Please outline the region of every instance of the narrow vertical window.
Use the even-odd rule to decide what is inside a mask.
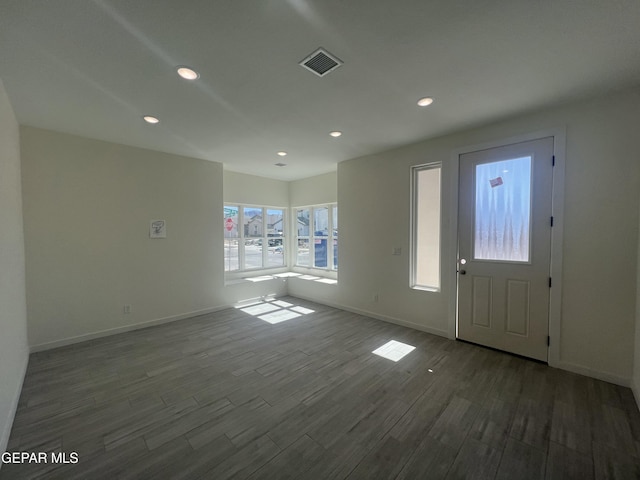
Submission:
[[[239,206],[234,206],[224,205],[224,261],[225,271],[234,271],[239,270],[240,266],[239,257],[239,243],[240,237],[238,229],[239,215]]]
[[[328,252],[329,222],[329,207],[317,207],[313,209],[314,213],[314,262],[313,266],[320,268],[327,268]]]
[[[333,233],[333,258],[334,260],[333,265],[333,269],[337,271],[338,265],[338,209],[336,204],[332,208],[332,215],[333,227],[332,225]]]
[[[245,269],[263,268],[263,221],[262,208],[250,207],[244,207],[243,215],[244,239]]]
[[[440,291],[440,236],[441,184],[441,163],[418,166],[412,168],[412,206],[411,283],[412,288],[436,291]]]
[[[280,267],[285,266],[284,243],[284,210],[280,209],[266,209],[267,215],[267,222],[266,226],[267,230],[267,235],[268,247],[266,251],[267,256],[266,267]]]
[[[306,208],[296,210],[297,230],[297,255],[296,264],[302,266],[310,266],[309,251],[310,229],[310,210]]]

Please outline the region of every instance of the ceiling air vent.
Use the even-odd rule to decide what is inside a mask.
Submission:
[[[332,54],[321,48],[320,48],[298,63],[302,66],[312,72],[321,77],[336,69],[344,63]]]

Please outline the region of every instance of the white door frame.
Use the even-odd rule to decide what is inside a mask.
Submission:
[[[486,149],[548,137],[554,137],[554,147],[555,165],[553,173],[552,200],[552,214],[554,218],[554,223],[551,233],[551,267],[552,287],[550,291],[549,322],[549,330],[550,342],[548,360],[549,365],[555,367],[559,366],[560,360],[561,326],[562,270],[562,258],[564,211],[565,158],[566,144],[566,127],[557,127],[479,144],[469,145],[453,150],[448,163],[451,195],[450,200],[452,216],[455,212],[455,218],[451,221],[448,235],[452,246],[449,253],[449,258],[444,259],[445,263],[445,268],[449,269],[450,291],[448,318],[448,338],[457,339],[457,276],[455,272],[457,268],[458,238],[459,155]]]

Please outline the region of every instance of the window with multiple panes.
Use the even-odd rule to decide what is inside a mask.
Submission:
[[[295,266],[323,269],[334,271],[338,269],[338,213],[336,204],[328,204],[295,209],[296,251]]]
[[[434,163],[413,167],[411,172],[412,180],[412,188],[411,257],[411,288],[435,291],[440,291],[440,227],[441,205],[441,163]]]
[[[224,205],[224,263],[226,272],[266,269],[283,267],[287,265],[285,254],[285,209],[260,206],[234,205]]]

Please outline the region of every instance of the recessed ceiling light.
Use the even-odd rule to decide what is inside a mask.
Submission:
[[[419,99],[417,103],[420,106],[427,106],[432,104],[434,100],[433,99],[432,97],[424,97],[420,99]]]
[[[282,167],[286,166],[287,164],[279,162],[279,163],[274,164],[275,166]]]
[[[287,152],[283,151],[280,151],[276,153],[280,156],[283,157],[287,155]]]
[[[341,136],[342,134],[342,132],[340,131],[332,131],[328,134],[331,136],[336,138]]]
[[[147,123],[151,124],[155,124],[159,123],[159,119],[156,117],[150,115],[147,115],[143,116],[143,118]]]
[[[196,71],[188,67],[184,66],[180,66],[178,67],[177,68],[177,72],[179,76],[187,80],[195,80],[199,78],[201,76]]]

